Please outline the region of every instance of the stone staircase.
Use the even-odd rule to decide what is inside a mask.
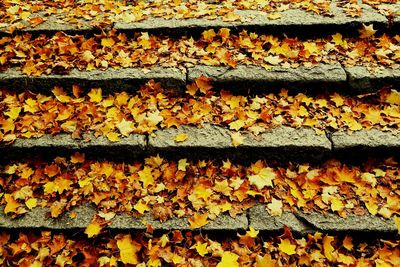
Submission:
[[[237,132],[224,125],[210,122],[174,127],[158,127],[154,132],[122,134],[117,142],[112,142],[105,135],[95,136],[94,131],[83,132],[81,140],[60,129],[52,134],[48,131],[38,138],[25,138],[18,134],[13,142],[6,142],[5,124],[7,108],[6,91],[36,95],[52,96],[54,86],[62,87],[71,96],[74,85],[78,84],[86,95],[93,88],[102,88],[103,97],[116,92],[127,92],[130,99],[137,95],[141,86],[152,80],[159,82],[166,91],[178,97],[184,95],[187,87],[203,75],[212,79],[213,91],[227,90],[235,94],[246,96],[277,94],[282,87],[288,89],[290,94],[302,93],[312,97],[319,94],[339,93],[345,96],[377,94],[383,87],[397,89],[400,84],[399,62],[386,66],[381,64],[372,72],[368,66],[360,64],[353,66],[347,62],[345,53],[340,59],[322,63],[310,62],[294,68],[273,63],[268,67],[255,64],[239,64],[235,67],[206,65],[183,60],[173,64],[156,64],[123,68],[119,67],[89,70],[67,69],[58,74],[55,70],[39,75],[23,75],[17,55],[11,63],[1,64],[0,87],[5,88],[0,94],[0,138],[1,163],[0,170],[0,228],[4,234],[28,233],[49,230],[72,238],[84,232],[101,210],[115,211],[115,215],[103,224],[102,233],[95,242],[97,246],[102,234],[135,233],[148,234],[149,228],[161,234],[182,231],[186,233],[214,235],[228,240],[251,229],[260,230],[263,237],[278,236],[290,229],[295,236],[300,238],[318,232],[340,236],[347,235],[374,243],[383,238],[389,238],[398,245],[398,223],[394,217],[400,216],[399,210],[384,218],[381,208],[389,205],[381,201],[372,215],[362,203],[365,212],[354,212],[354,207],[343,217],[338,212],[296,208],[291,211],[283,200],[283,213],[277,216],[268,212],[270,201],[260,201],[256,194],[267,194],[268,189],[264,188],[250,197],[246,205],[236,200],[239,212],[232,217],[229,210],[211,217],[205,225],[193,228],[190,222],[193,212],[180,217],[175,213],[168,219],[162,222],[149,211],[153,206],[149,204],[144,215],[122,211],[118,208],[105,208],[104,203],[99,206],[79,195],[78,205],[69,204],[59,216],[51,216],[49,207],[38,205],[20,215],[6,211],[8,201],[5,197],[21,189],[38,169],[33,169],[26,179],[19,173],[10,171],[15,164],[34,166],[63,164],[59,157],[69,158],[76,153],[84,153],[86,159],[103,162],[144,163],[145,159],[158,155],[172,164],[182,159],[188,159],[189,164],[210,160],[219,166],[228,160],[247,166],[260,160],[279,166],[291,163],[321,166],[331,159],[339,159],[342,164],[360,166],[367,163],[370,157],[378,159],[397,157],[400,150],[400,134],[397,129],[365,128],[352,132],[347,129],[324,129],[320,133],[307,126],[295,127],[284,125],[271,128],[257,136],[242,130],[243,144],[234,145],[231,135]],[[337,1],[331,1],[331,16],[323,16],[297,9],[280,10],[276,19],[265,19],[269,14],[263,11],[234,9],[233,13],[241,19],[226,22],[223,16],[215,18],[174,18],[169,20],[152,16],[137,22],[110,21],[102,28],[93,25],[94,20],[78,18],[78,23],[66,23],[62,13],[46,15],[38,13],[47,20],[33,28],[25,21],[10,35],[11,23],[0,23],[0,34],[4,39],[27,34],[32,35],[26,44],[42,36],[52,37],[60,31],[72,36],[81,35],[88,39],[112,29],[126,34],[128,39],[142,32],[175,39],[193,36],[198,41],[205,30],[226,28],[238,36],[242,30],[303,40],[329,37],[338,32],[344,37],[355,37],[362,25],[373,25],[379,35],[386,34],[393,36],[400,32],[400,15],[390,19],[368,4],[361,4],[361,17],[347,16],[343,8],[338,7]],[[392,180],[392,198],[399,203],[399,172]],[[206,174],[192,173],[184,178],[192,180],[191,187]],[[64,189],[55,189],[50,203],[64,193]],[[0,56],[5,53],[8,41],[0,40]],[[39,201],[44,191],[36,188],[33,193]],[[5,266],[15,266],[16,262],[0,261]],[[396,12],[400,4],[386,4]],[[174,262],[163,261],[162,266],[179,265]],[[68,163],[65,168],[65,174],[75,167]],[[184,134],[185,140],[177,142],[175,137]],[[29,113],[20,110],[15,119]],[[107,179],[100,175],[93,174],[94,179]],[[187,263],[181,266],[207,266]],[[179,199],[179,192],[175,192],[172,197]],[[141,199],[137,196],[131,196],[139,203]],[[338,261],[330,259],[331,267]],[[147,264],[151,266],[150,259],[143,259]],[[210,265],[214,263],[217,259],[209,259]],[[385,266],[396,266],[394,261]],[[289,267],[289,262],[280,264]],[[341,186],[337,181],[333,186]],[[75,62],[66,62],[72,66]],[[378,184],[387,182],[379,180]],[[95,262],[88,265],[99,265]]]

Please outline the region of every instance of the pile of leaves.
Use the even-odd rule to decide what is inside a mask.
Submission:
[[[93,203],[103,213],[114,213],[127,212],[136,216],[151,212],[156,220],[165,221],[173,216],[188,217],[191,228],[198,228],[206,225],[208,221],[225,212],[234,217],[249,208],[260,203],[266,204],[266,209],[272,216],[280,216],[284,211],[325,212],[334,212],[345,218],[348,213],[360,215],[370,214],[389,218],[400,214],[399,163],[392,158],[381,161],[372,159],[361,166],[349,166],[336,160],[331,160],[319,165],[268,162],[260,160],[247,166],[233,163],[228,160],[220,162],[204,161],[192,162],[186,159],[175,161],[167,160],[157,156],[147,158],[142,161],[123,163],[105,161],[87,160],[83,154],[76,153],[69,158],[58,157],[50,162],[32,159],[1,166],[0,183],[4,189],[1,204],[5,206],[4,212],[13,217],[23,214],[37,206],[48,207],[50,216],[55,218],[73,207],[87,203]]]
[[[276,237],[263,236],[255,229],[251,229],[244,234],[240,234],[236,237],[212,239],[206,235],[181,232],[176,230],[164,235],[142,234],[127,234],[123,233],[102,235],[94,239],[89,240],[78,235],[68,236],[61,234],[44,231],[40,233],[26,232],[20,232],[11,235],[6,232],[0,232],[0,264],[18,266],[118,266],[122,263],[141,267],[148,266],[152,267],[167,266],[206,266],[229,267],[249,266],[262,267],[289,266],[374,266],[381,267],[400,266],[400,245],[399,240],[378,240],[366,242],[360,242],[349,236],[341,237],[326,235],[319,233],[311,234],[306,237],[297,239],[292,236],[290,230],[286,229],[284,234]]]
[[[3,0],[0,6],[0,27],[8,28],[9,32],[27,27],[35,27],[48,20],[56,21],[61,24],[75,25],[79,28],[86,24],[97,26],[110,25],[117,22],[132,23],[155,17],[161,17],[165,19],[175,19],[206,18],[211,20],[219,18],[225,21],[244,21],[252,18],[238,14],[237,10],[254,10],[265,12],[265,18],[270,20],[279,19],[281,16],[280,12],[290,9],[299,9],[319,15],[331,16],[331,0],[321,0],[317,1],[309,0],[274,0],[270,1],[262,0],[222,0],[208,1],[184,0],[130,1],[113,1],[109,0],[81,1],[67,1],[63,0],[49,1],[37,1]],[[363,0],[363,3],[371,6],[390,19],[399,14],[392,5],[395,0]],[[342,8],[349,17],[361,17],[362,9],[357,0],[344,0],[337,1],[336,5]]]
[[[314,128],[318,134],[337,129],[353,131],[374,128],[385,130],[398,130],[400,123],[400,94],[397,90],[383,89],[376,93],[351,97],[333,93],[317,96],[308,96],[302,93],[290,96],[286,90],[282,90],[279,94],[273,93],[251,96],[234,95],[225,90],[213,90],[210,79],[202,76],[188,86],[185,94],[164,91],[159,84],[151,81],[144,85],[137,94],[133,95],[123,92],[103,96],[101,88],[91,89],[87,95],[82,93],[82,88],[74,85],[70,95],[60,87],[55,87],[52,91],[54,95],[34,94],[28,91],[20,94],[6,90],[0,90],[0,142],[12,142],[18,138],[26,138],[39,137],[45,134],[70,133],[75,138],[81,138],[87,133],[92,133],[96,136],[105,136],[111,141],[118,141],[123,137],[134,133],[143,134],[152,134],[155,130],[186,125],[200,126],[206,123],[223,126],[235,131],[245,131],[258,135],[274,127],[285,125],[298,128],[304,126]],[[234,145],[240,145],[244,139],[239,132],[234,135]]]
[[[274,66],[280,66],[286,68],[295,68],[303,65],[309,67],[322,63],[327,64],[341,63],[347,66],[361,65],[367,67],[373,72],[385,67],[398,68],[400,60],[400,35],[390,36],[386,34],[375,37],[375,31],[372,25],[363,27],[360,31],[360,36],[356,38],[345,38],[339,33],[323,38],[300,40],[296,38],[278,37],[270,35],[251,33],[243,31],[238,34],[232,34],[228,28],[222,28],[216,31],[212,29],[203,32],[201,37],[195,39],[187,36],[173,38],[165,36],[151,35],[145,32],[137,33],[131,36],[112,30],[93,37],[86,37],[82,35],[76,35],[72,36],[61,32],[51,36],[42,35],[35,37],[29,34],[1,37],[0,42],[0,71],[15,67],[22,70],[24,74],[38,76],[42,74],[57,73],[62,74],[67,73],[73,69],[88,70],[114,68],[128,68],[132,67],[149,68],[153,66],[185,68],[195,65],[226,66],[234,68],[238,65],[255,65],[270,69]]]

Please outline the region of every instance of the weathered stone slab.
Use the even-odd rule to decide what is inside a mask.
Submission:
[[[289,212],[285,212],[280,216],[271,216],[266,210],[265,205],[258,205],[250,208],[248,212],[249,216],[249,226],[250,226],[257,230],[272,231],[281,231],[286,225],[294,232],[304,235],[313,231],[314,229],[310,228],[310,226],[304,223],[297,218],[294,214]]]
[[[4,206],[0,206],[0,227],[9,229],[26,228],[42,228],[58,230],[62,230],[78,228],[86,228],[93,218],[97,213],[96,208],[90,205],[83,205],[72,209],[76,214],[75,218],[70,217],[71,212],[67,212],[58,218],[49,218],[49,209],[38,207],[33,209],[27,213],[15,219],[4,214]],[[152,225],[155,230],[191,230],[187,218],[173,218],[164,222],[154,220],[150,214],[139,217],[132,216],[125,214],[116,214],[107,229],[130,230],[145,230],[148,224]],[[222,214],[200,229],[205,230],[235,230],[248,228],[248,222],[245,214],[239,215],[235,219],[226,214]]]
[[[64,74],[53,74],[37,76],[30,76],[24,75],[19,71],[15,69],[9,69],[0,73],[0,86],[22,90],[26,89],[40,91],[48,90],[56,86],[62,86],[66,89],[70,89],[73,84],[78,84],[84,88],[94,88],[101,87],[105,92],[120,91],[137,91],[141,85],[152,79],[162,84],[166,88],[180,89],[186,87],[186,74],[176,68],[153,67],[148,69],[140,68],[128,68],[114,69],[110,68],[106,70],[80,71],[74,68],[70,73]]]
[[[228,129],[223,127],[205,124],[203,128],[199,128],[188,126],[184,126],[156,131],[154,135],[149,137],[148,146],[151,153],[164,153],[181,157],[186,156],[192,157],[201,156],[210,157],[214,158],[219,156],[225,158],[251,159],[253,157],[261,158],[284,159],[292,159],[296,160],[305,159],[309,160],[322,158],[326,153],[330,152],[331,144],[325,135],[318,135],[310,128],[303,128],[297,129],[284,126],[272,129],[268,132],[256,136],[249,134],[242,134],[245,138],[244,143],[237,147],[233,147],[231,136],[232,132]],[[189,136],[185,141],[177,143],[175,140],[176,134],[184,133]]]
[[[376,91],[380,89],[386,85],[391,85],[396,86],[400,85],[400,68],[398,69],[384,68],[386,69],[375,70],[378,72],[373,72],[369,71],[366,67],[362,66],[356,66],[352,67],[344,67],[348,77],[349,86],[358,92],[372,92]]]
[[[301,10],[291,9],[280,12],[281,17],[276,19],[268,19],[269,14],[261,11],[251,10],[236,10],[233,12],[242,19],[235,21],[225,21],[220,16],[216,19],[199,18],[191,19],[173,19],[167,20],[163,18],[149,17],[145,20],[131,23],[126,23],[118,21],[113,21],[113,25],[109,26],[124,31],[144,31],[160,33],[177,34],[190,34],[210,28],[217,28],[224,27],[233,29],[233,30],[246,28],[264,31],[270,33],[282,33],[300,35],[305,35],[328,34],[336,31],[348,32],[359,27],[362,23],[369,24],[374,24],[375,28],[381,28],[388,25],[387,19],[378,12],[367,5],[363,5],[362,16],[355,18],[346,16],[342,9],[336,7],[336,1],[332,1],[331,6],[331,10],[332,16],[323,16]],[[78,19],[78,24],[69,24],[62,20],[63,13],[45,16],[45,22],[35,27],[30,27],[28,23],[23,23],[26,27],[20,30],[23,32],[40,33],[53,33],[57,31],[62,31],[72,33],[80,33],[86,31],[92,31],[96,28],[91,26],[91,22],[83,19]],[[8,25],[0,25],[0,33],[8,32]]]
[[[151,215],[145,215],[142,217],[133,217],[126,214],[122,214],[120,215],[116,215],[111,224],[110,227],[114,229],[132,229],[133,226],[135,230],[136,229],[146,229],[147,224],[152,225],[154,229],[161,230],[169,230],[173,229],[182,230],[187,230],[191,229],[188,222],[188,218],[172,218],[164,222],[162,222],[153,219]],[[209,223],[200,229],[207,230],[229,230],[248,229],[248,222],[245,214],[239,215],[235,218],[233,218],[229,215],[223,213],[214,220],[209,220]]]
[[[362,155],[368,156],[369,155],[379,156],[380,154],[385,155],[398,153],[400,150],[400,132],[397,134],[391,132],[378,130],[379,129],[372,129],[366,130],[356,131],[350,134],[342,131],[336,132],[331,135],[331,139],[333,147],[333,152],[337,154],[342,155],[349,156],[353,154]]]
[[[348,214],[347,218],[343,218],[335,214],[330,213],[330,214],[313,213],[309,214],[302,213],[298,213],[297,216],[307,222],[313,227],[317,230],[321,231],[336,232],[370,232],[391,233],[395,233],[398,231],[393,219],[385,219],[377,216],[367,215],[360,216],[352,214]]]
[[[234,89],[230,86],[229,89],[233,90],[248,89],[263,90],[267,88],[274,87],[279,89],[283,87],[288,88],[293,88],[299,90],[317,86],[320,90],[324,87],[329,87],[343,85],[346,83],[347,75],[339,63],[330,65],[326,64],[320,64],[310,68],[306,67],[293,68],[273,67],[270,71],[258,66],[245,66],[241,65],[234,69],[230,69],[227,67],[197,66],[188,69],[188,75],[189,81],[193,81],[202,74],[213,79],[214,83],[222,86],[226,85],[234,85]]]
[[[382,27],[387,24],[387,19],[371,8],[366,7],[361,17],[357,18],[353,18],[345,15],[346,14],[334,4],[331,5],[333,17],[323,16],[297,9],[290,9],[279,13],[282,17],[275,19],[268,19],[269,14],[261,11],[251,10],[236,10],[233,12],[242,19],[235,21],[224,21],[222,17],[216,19],[210,20],[206,18],[180,19],[174,19],[166,20],[162,18],[157,18],[151,17],[143,21],[132,23],[115,22],[114,28],[124,31],[139,31],[183,33],[187,34],[211,28],[219,28],[223,27],[235,30],[248,29],[262,31],[275,34],[287,33],[286,34],[306,35],[327,34],[327,32],[342,31],[354,29],[364,23],[373,24],[377,27]]]
[[[22,139],[18,138],[13,144],[0,144],[0,149],[3,159],[17,159],[21,157],[42,155],[52,155],[57,156],[78,151],[86,153],[88,155],[97,156],[101,155],[105,157],[127,157],[137,155],[142,153],[145,151],[146,139],[146,135],[132,134],[127,137],[121,138],[119,142],[110,142],[105,136],[95,137],[91,135],[87,135],[84,139],[73,139],[70,134],[58,134],[53,136],[49,135],[45,135],[39,138]]]
[[[309,233],[313,233],[317,231],[328,232],[378,232],[383,234],[386,233],[396,233],[397,229],[393,219],[385,219],[377,216],[367,215],[361,216],[350,214],[345,218],[344,218],[332,213],[323,214],[315,212],[308,214],[301,212],[293,214],[295,213],[284,212],[281,216],[270,216],[263,205],[257,205],[249,210],[249,225],[258,230],[275,231],[281,231],[285,225],[292,229],[293,231],[302,235]]]
[[[30,228],[42,228],[62,230],[77,228],[85,228],[91,221],[96,212],[94,208],[88,205],[84,205],[73,209],[76,213],[76,218],[72,219],[70,216],[71,212],[67,212],[58,218],[50,218],[49,213],[49,209],[45,208],[37,207],[20,217],[14,219],[11,217],[4,214],[4,206],[0,206],[0,227],[5,228],[11,229]]]

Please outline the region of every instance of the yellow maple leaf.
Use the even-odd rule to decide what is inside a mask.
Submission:
[[[324,254],[327,259],[332,262],[335,258],[335,255],[333,254],[334,250],[334,248],[331,244],[331,243],[334,239],[334,237],[330,236],[325,236],[323,239],[323,248]]]
[[[188,136],[188,135],[184,133],[179,133],[181,134],[177,134],[175,137],[175,142],[182,142],[186,140],[187,140]]]
[[[195,213],[194,216],[189,218],[188,220],[190,224],[190,227],[194,229],[203,227],[204,225],[208,224],[208,221],[207,214],[205,214]]]
[[[331,201],[331,207],[332,211],[342,211],[344,209],[344,205],[342,201],[340,199],[336,198],[332,198]]]
[[[89,99],[90,97],[90,102],[100,103],[102,100],[102,89],[100,88],[94,88],[88,93]]]
[[[187,164],[187,159],[180,159],[178,162],[178,170],[182,171],[186,171],[187,166],[191,165],[188,162]]]
[[[234,121],[230,123],[229,122],[229,126],[231,130],[235,130],[237,131],[241,129],[245,124],[243,120],[237,120],[235,121]]]
[[[109,141],[114,142],[119,142],[120,140],[120,134],[115,132],[110,132],[106,134],[106,138],[107,137]]]
[[[140,244],[132,240],[131,236],[132,235],[128,234],[126,235],[122,235],[122,237],[117,237],[117,246],[120,252],[120,255],[122,263],[127,264],[132,264],[134,265],[139,263],[139,260],[137,254],[141,248]]]
[[[272,216],[278,216],[282,215],[283,209],[282,211],[283,205],[282,201],[274,198],[272,198],[271,203],[267,204],[267,208]]]
[[[101,40],[101,44],[103,47],[107,47],[111,48],[115,43],[116,42],[112,39],[114,38],[104,38]]]
[[[203,31],[202,36],[203,34],[203,38],[207,41],[211,42],[216,35],[215,31],[213,30],[215,29],[211,29],[209,30]]]
[[[4,209],[4,213],[7,214],[11,212],[16,213],[18,209],[21,205],[20,203],[15,200],[11,194],[5,194],[4,197],[6,204],[5,208]]]
[[[240,266],[238,262],[239,256],[236,254],[231,252],[225,251],[224,251],[220,262],[217,265],[217,267],[238,267]]]
[[[290,240],[288,239],[283,239],[279,245],[278,247],[280,251],[287,254],[288,255],[292,255],[296,253],[296,245],[291,244]]]
[[[172,261],[174,264],[179,264],[184,262],[185,260],[185,258],[179,255],[175,254],[173,254]]]
[[[245,137],[240,134],[240,132],[236,132],[229,134],[231,135],[232,143],[234,147],[238,147],[238,146],[243,144]]]
[[[151,171],[152,169],[147,166],[145,166],[142,170],[138,172],[139,178],[139,179],[143,184],[144,188],[146,188],[150,185],[154,184],[154,178]]]
[[[37,206],[37,199],[35,198],[31,198],[25,201],[25,205],[31,210],[33,208]]]
[[[133,132],[134,124],[130,121],[128,121],[124,119],[122,119],[121,122],[120,122],[116,125],[118,129],[122,135],[127,136],[131,133]]]
[[[279,56],[274,56],[270,55],[266,57],[265,56],[264,61],[272,65],[278,65],[281,61],[282,63],[282,58],[281,60]]]
[[[4,115],[8,116],[10,119],[15,120],[19,115],[22,109],[21,107],[11,107],[9,111],[5,112],[4,111]]]
[[[276,260],[272,260],[271,256],[270,254],[266,254],[262,257],[259,255],[256,256],[256,262],[255,267],[275,267],[276,265]]]
[[[71,99],[65,92],[61,87],[56,86],[56,87],[53,88],[52,93],[55,95],[56,99],[63,103],[68,103]]]
[[[144,214],[146,211],[150,211],[150,210],[149,206],[145,203],[143,202],[145,201],[141,200],[139,201],[134,205],[134,209],[138,211],[140,214]]]
[[[249,229],[249,231],[246,231],[246,235],[252,238],[256,238],[259,233],[259,231],[255,230],[251,225]]]
[[[85,230],[85,232],[89,238],[94,237],[92,236],[97,236],[100,232],[102,228],[102,227],[98,221],[96,219],[89,224]]]
[[[193,246],[199,254],[200,256],[204,257],[208,252],[208,246],[207,242],[202,243],[200,242],[196,242],[198,243],[194,246]]]
[[[248,177],[250,184],[254,185],[260,190],[267,186],[273,187],[273,185],[272,181],[276,178],[276,174],[272,168],[267,167],[260,170],[261,171],[257,174],[248,176]]]
[[[390,104],[393,104],[400,105],[400,93],[396,91],[392,90],[386,97],[386,102]]]

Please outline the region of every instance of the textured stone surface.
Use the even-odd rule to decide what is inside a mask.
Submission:
[[[255,229],[259,230],[272,231],[279,231],[283,229],[285,225],[292,229],[292,231],[299,233],[303,235],[312,231],[313,229],[306,224],[299,220],[293,213],[285,212],[280,216],[271,216],[266,210],[264,205],[257,205],[252,208],[248,211],[249,213],[249,226],[251,226]]]
[[[386,85],[394,85],[392,86],[400,85],[400,69],[393,69],[387,68],[374,72],[369,71],[366,67],[362,66],[356,66],[354,67],[346,67],[345,70],[348,76],[348,80],[349,84],[354,90],[362,92],[372,92],[377,90]]]
[[[285,212],[280,216],[270,216],[263,205],[257,205],[249,210],[249,225],[258,230],[275,231],[282,230],[285,225],[291,228],[295,232],[302,234],[312,233],[317,231],[330,232],[369,232],[392,233],[398,232],[396,226],[392,219],[386,219],[376,216],[368,215],[360,216],[352,214],[348,214],[347,218],[343,218],[335,214],[329,213],[327,214],[315,213],[306,214],[301,212],[296,214]]]
[[[127,137],[121,138],[119,142],[110,142],[106,137],[101,136],[97,138],[93,136],[87,136],[83,139],[73,139],[70,134],[58,134],[53,136],[49,135],[45,135],[39,138],[23,139],[17,139],[12,145],[0,144],[0,150],[4,156],[4,158],[17,159],[22,156],[33,155],[40,153],[46,155],[59,155],[70,152],[79,151],[96,156],[101,155],[106,156],[125,157],[129,158],[130,155],[136,155],[144,152],[146,143],[146,135],[132,134]]]
[[[21,72],[15,69],[10,69],[0,73],[0,86],[5,86],[9,88],[24,90],[23,89],[47,90],[53,87],[62,85],[65,89],[70,90],[70,86],[74,84],[78,84],[85,88],[101,87],[105,92],[114,91],[135,91],[144,83],[151,79],[162,83],[165,88],[171,88],[176,89],[183,88],[186,84],[186,75],[181,70],[174,68],[153,67],[149,69],[133,68],[110,69],[104,70],[82,71],[73,68],[70,73],[61,75],[57,74],[43,75],[37,77],[22,75]]]
[[[154,229],[161,230],[169,230],[173,229],[186,230],[191,229],[188,222],[188,218],[172,218],[164,222],[161,222],[152,218],[152,215],[149,214],[139,218],[130,216],[126,214],[122,214],[116,216],[112,221],[110,227],[116,229],[146,229],[146,224],[151,224]],[[248,229],[248,224],[247,219],[245,214],[240,215],[235,218],[233,218],[226,214],[222,214],[214,220],[209,220],[209,223],[200,229],[207,230],[229,230]]]
[[[58,218],[54,219],[50,217],[48,208],[44,208],[38,207],[33,209],[24,215],[18,218],[14,219],[4,214],[4,206],[0,206],[0,227],[5,228],[11,229],[22,228],[37,228],[58,229],[62,230],[64,229],[81,228],[85,228],[91,221],[96,212],[94,208],[88,205],[84,205],[74,209],[77,215],[75,219],[70,218],[70,211],[64,214]]]
[[[234,69],[230,69],[226,67],[198,66],[188,69],[188,76],[190,81],[194,80],[202,74],[213,79],[215,84],[224,85],[234,85],[234,88],[230,87],[228,88],[232,90],[245,89],[251,89],[251,88],[263,90],[272,86],[277,87],[292,87],[296,89],[305,89],[298,86],[318,86],[320,90],[322,87],[343,84],[346,82],[346,74],[340,64],[331,64],[333,65],[322,64],[309,68],[305,67],[293,68],[274,67],[270,70],[267,70],[261,67],[255,66],[245,66],[241,65]]]
[[[125,23],[117,22],[114,27],[121,30],[165,31],[182,32],[189,33],[194,30],[203,30],[209,28],[218,28],[223,27],[235,29],[240,28],[260,29],[273,33],[279,33],[316,34],[334,30],[339,31],[346,30],[357,27],[363,23],[374,23],[377,27],[386,25],[387,21],[382,15],[370,8],[366,8],[360,18],[352,18],[345,15],[341,9],[337,8],[332,3],[332,17],[321,16],[301,10],[290,9],[279,13],[282,17],[272,20],[268,18],[268,14],[259,11],[251,10],[238,10],[234,12],[242,18],[238,21],[223,21],[222,17],[214,20],[209,20],[205,18],[199,18],[182,20],[176,19],[166,20],[162,18],[150,18],[141,22],[131,23]]]
[[[52,34],[58,31],[62,31],[68,33],[82,33],[94,30],[94,27],[90,26],[90,21],[79,19],[76,21],[79,23],[79,27],[77,23],[73,24],[67,23],[62,20],[62,15],[58,15],[54,14],[49,16],[44,14],[44,12],[39,12],[32,16],[40,16],[47,20],[35,27],[31,27],[29,23],[25,21],[20,21],[25,28],[16,31],[35,33],[48,33]],[[0,33],[9,31],[8,25],[0,24]]]
[[[314,213],[310,214],[298,213],[297,216],[301,218],[305,221],[312,225],[315,229],[320,231],[339,232],[373,232],[392,233],[396,233],[397,231],[396,225],[392,219],[386,219],[376,216],[369,215],[359,216],[351,214],[348,214],[347,218],[343,218],[335,214],[326,214]]]
[[[381,131],[377,129],[366,130],[356,131],[350,134],[342,131],[334,133],[331,136],[333,147],[333,152],[347,156],[351,155],[352,153],[362,155],[360,154],[377,156],[380,154],[392,154],[400,151],[400,132],[397,134],[391,132],[387,132]]]
[[[166,20],[162,18],[158,18],[150,17],[145,20],[133,23],[115,22],[114,27],[119,30],[160,32],[177,33],[191,33],[195,30],[201,30],[212,27],[217,28],[222,27],[226,27],[234,29],[239,28],[253,28],[275,33],[315,34],[330,31],[341,31],[356,28],[362,23],[370,24],[374,23],[374,27],[382,27],[387,25],[387,20],[376,11],[366,5],[363,6],[362,16],[358,18],[353,18],[345,15],[341,9],[336,7],[336,2],[332,0],[331,9],[333,16],[331,17],[315,15],[314,13],[300,10],[289,10],[280,12],[281,18],[272,20],[268,19],[268,15],[263,12],[252,10],[238,10],[234,12],[241,17],[241,21],[223,21],[221,17],[214,20],[210,20],[206,18],[192,19],[177,19]],[[79,26],[66,23],[59,19],[63,14],[46,16],[47,21],[33,28],[26,23],[26,27],[21,31],[32,32],[47,32],[51,33],[56,31],[73,32],[81,32],[94,30],[88,21],[83,20],[79,20]],[[0,25],[0,32],[6,32],[8,27]]]
[[[36,228],[59,229],[86,228],[91,221],[93,216],[97,214],[96,208],[90,205],[83,205],[73,209],[77,215],[75,219],[70,218],[70,211],[64,214],[58,218],[54,219],[49,217],[49,208],[35,208],[19,218],[14,219],[4,214],[4,206],[0,206],[0,227],[9,229],[24,228]],[[148,214],[142,217],[136,217],[125,214],[118,214],[112,219],[108,229],[115,229],[138,230],[145,230],[148,224],[152,225],[155,230],[170,230],[175,229],[188,230],[190,229],[187,218],[173,218],[164,222],[154,220],[150,214]],[[247,219],[245,214],[240,215],[235,218],[233,218],[226,214],[222,214],[215,219],[200,229],[207,230],[229,230],[248,229],[248,224]]]
[[[268,132],[255,136],[248,134],[243,134],[245,139],[243,144],[235,148],[232,144],[231,136],[230,135],[231,131],[226,128],[205,124],[203,128],[199,128],[188,126],[182,126],[177,129],[173,128],[156,131],[154,136],[149,137],[149,151],[156,153],[170,152],[171,155],[177,155],[181,156],[188,155],[192,156],[199,155],[215,157],[220,156],[225,157],[237,157],[244,158],[254,156],[260,157],[281,158],[293,158],[297,159],[301,158],[314,159],[323,157],[331,148],[331,144],[325,135],[319,136],[310,128],[303,128],[297,129],[283,126],[272,129]],[[180,133],[186,133],[188,136],[187,140],[179,143],[175,142],[175,136]]]

